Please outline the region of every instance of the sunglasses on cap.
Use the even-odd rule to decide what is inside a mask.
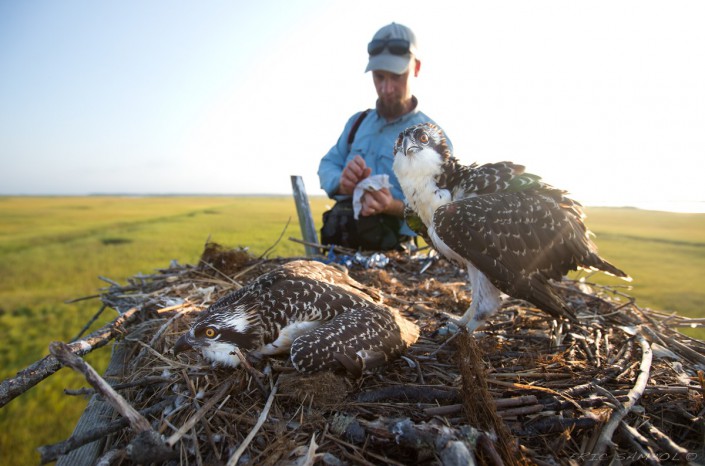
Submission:
[[[386,47],[392,55],[405,55],[410,52],[410,41],[403,39],[378,39],[376,40],[372,40],[368,45],[368,54],[371,56],[376,56],[383,52]]]

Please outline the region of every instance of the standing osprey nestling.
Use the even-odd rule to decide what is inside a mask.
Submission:
[[[538,176],[526,173],[523,166],[507,162],[465,166],[452,156],[440,127],[427,123],[410,127],[400,134],[394,149],[395,157],[393,167],[411,210],[421,221],[434,247],[446,257],[466,267],[472,288],[472,303],[459,322],[472,332],[501,306],[500,292],[528,301],[552,315],[575,320],[574,313],[553,289],[549,280],[560,280],[568,271],[583,268],[602,271],[630,280],[626,274],[600,257],[583,221],[584,215],[580,204],[565,196],[565,192],[540,181]]]
[[[261,276],[241,289],[222,298],[200,314],[189,331],[178,340],[174,348],[175,353],[190,349],[197,349],[210,361],[232,367],[238,366],[241,361],[234,352],[237,347],[243,354],[270,355],[291,352],[291,360],[298,371],[303,372],[343,368],[358,376],[364,368],[377,366],[399,355],[418,338],[419,330],[417,326],[400,315],[396,310],[374,302],[380,296],[375,290],[364,286],[336,268],[314,261],[299,260],[290,262]]]

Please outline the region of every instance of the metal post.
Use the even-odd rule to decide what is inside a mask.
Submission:
[[[318,244],[318,238],[307,195],[303,180],[301,176],[292,175],[291,180],[293,192],[298,214],[300,226],[303,238],[307,243]],[[310,257],[317,255],[319,252],[317,247],[306,244],[305,247],[306,255]]]

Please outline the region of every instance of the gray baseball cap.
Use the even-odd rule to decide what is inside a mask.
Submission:
[[[368,45],[369,61],[365,71],[381,70],[391,72],[397,74],[403,74],[408,70],[412,59],[417,53],[416,37],[411,29],[403,25],[395,23],[392,23],[381,28],[374,36],[372,40]]]

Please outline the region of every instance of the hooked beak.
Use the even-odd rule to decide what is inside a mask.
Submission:
[[[407,156],[416,151],[420,148],[411,142],[410,138],[404,138],[402,143],[403,147],[403,154]]]
[[[194,349],[194,341],[191,337],[190,332],[187,332],[179,338],[174,346],[173,351],[175,356],[182,352]]]

